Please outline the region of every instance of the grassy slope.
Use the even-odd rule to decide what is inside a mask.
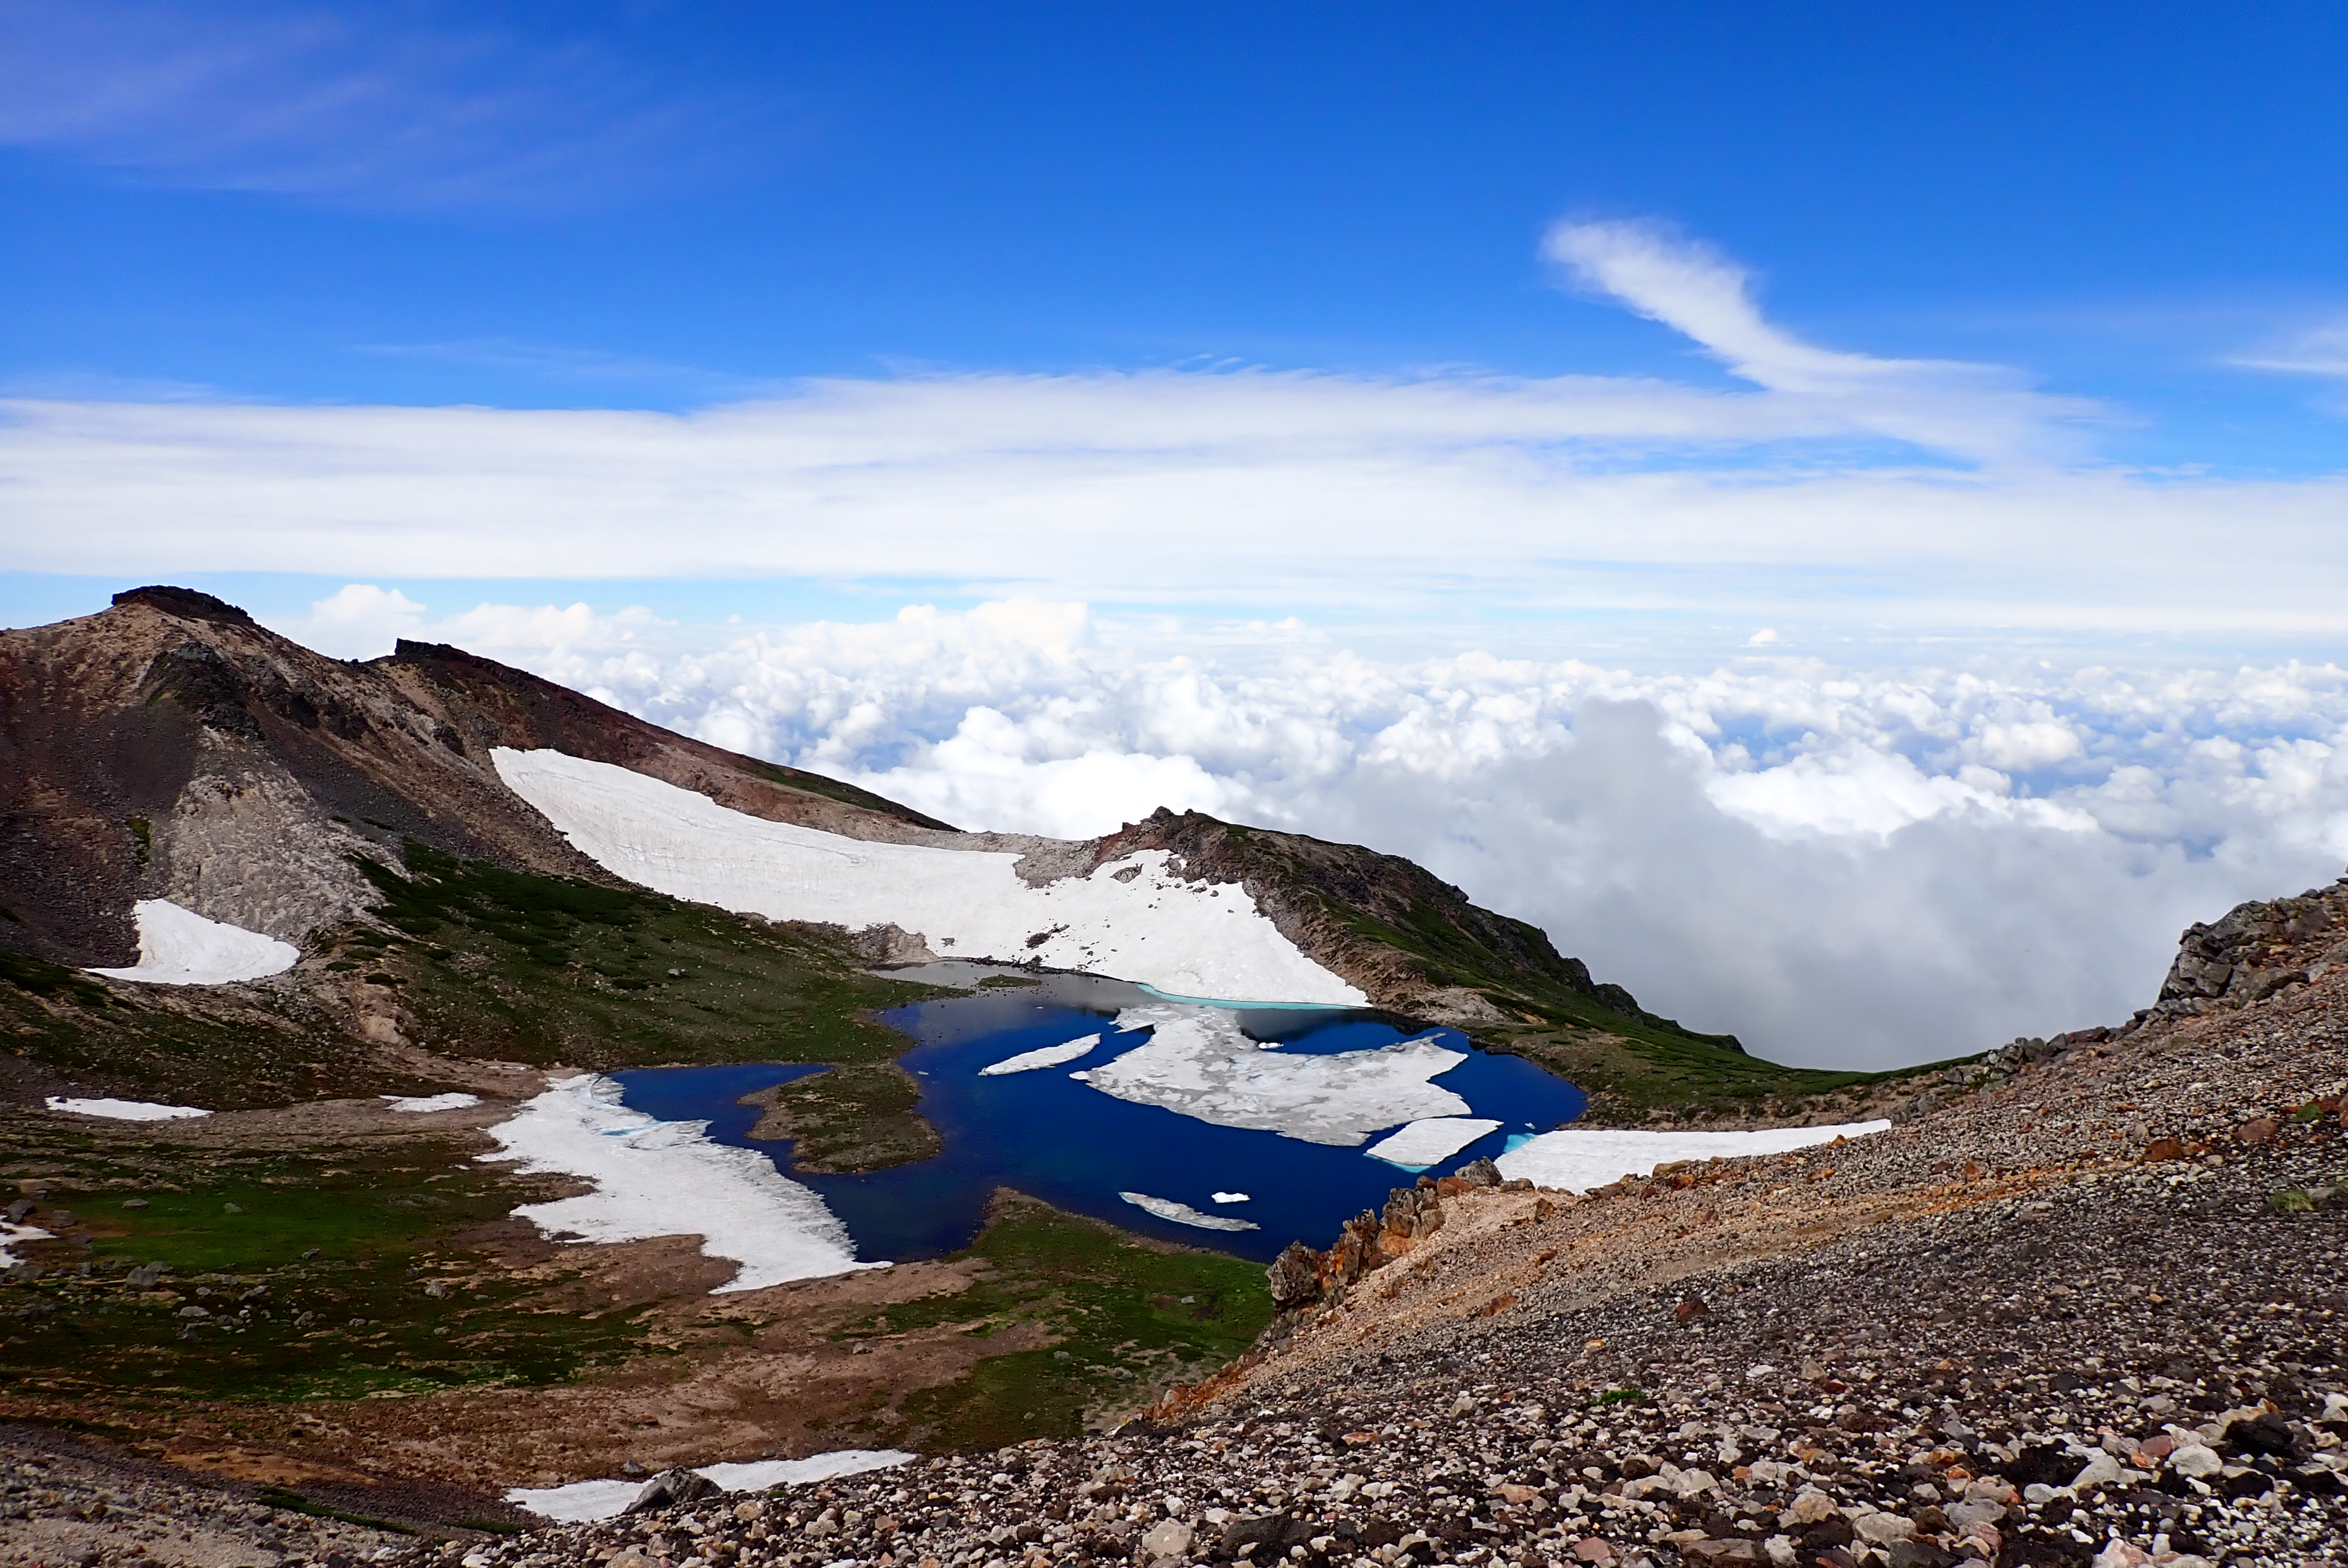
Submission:
[[[379,866],[368,870],[386,900],[377,914],[398,936],[356,927],[337,932],[330,968],[393,985],[432,1049],[541,1064],[556,1061],[590,1068],[745,1061],[867,1062],[891,1061],[911,1042],[868,1016],[870,1011],[940,994],[933,989],[873,978],[842,938],[814,928],[768,924],[644,891],[530,875],[456,859],[411,844],[406,880]]]
[[[966,1323],[972,1334],[993,1335],[1015,1323],[1040,1322],[1054,1337],[1052,1345],[988,1358],[956,1383],[909,1394],[895,1411],[880,1411],[843,1426],[841,1441],[891,1442],[925,1450],[997,1447],[1035,1437],[1076,1435],[1138,1409],[1175,1378],[1196,1378],[1243,1351],[1272,1318],[1262,1267],[1238,1259],[1133,1238],[1107,1225],[1004,1193],[986,1230],[963,1256],[983,1258],[994,1266],[963,1293],[898,1305],[842,1330],[839,1337],[887,1335],[939,1323]]]
[[[1397,924],[1334,905],[1331,910],[1357,934],[1408,954],[1434,985],[1474,989],[1507,1016],[1506,1021],[1472,1026],[1470,1035],[1486,1050],[1527,1056],[1586,1091],[1594,1118],[1635,1120],[1659,1110],[1694,1118],[1746,1113],[1767,1105],[1791,1109],[1914,1073],[1934,1071],[1931,1066],[1874,1073],[1788,1067],[1745,1053],[1729,1036],[1706,1035],[1643,1010],[1620,988],[1598,986],[1594,997],[1577,986],[1576,967],[1560,958],[1551,965],[1498,954],[1440,909],[1420,901]],[[1522,922],[1509,921],[1534,952],[1556,958],[1544,933]]]
[[[36,1114],[6,1117],[2,1177],[41,1181],[45,1220],[62,1207],[76,1217],[61,1241],[27,1249],[43,1266],[0,1273],[0,1390],[36,1409],[98,1412],[109,1405],[151,1406],[186,1399],[342,1399],[469,1384],[538,1384],[562,1380],[637,1349],[637,1331],[622,1318],[587,1319],[550,1302],[560,1278],[507,1276],[461,1238],[464,1231],[540,1194],[530,1185],[469,1163],[456,1149],[433,1141],[243,1153],[160,1141],[129,1146]],[[425,1294],[427,1281],[440,1276],[469,1283],[443,1298]],[[168,1271],[153,1282],[132,1279],[131,1268],[160,1263]]]

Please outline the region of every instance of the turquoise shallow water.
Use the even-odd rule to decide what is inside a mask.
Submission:
[[[922,1087],[921,1111],[941,1132],[944,1152],[930,1161],[860,1175],[790,1174],[818,1191],[849,1227],[861,1258],[907,1262],[956,1251],[975,1237],[994,1188],[1007,1186],[1128,1229],[1269,1262],[1292,1238],[1324,1246],[1343,1222],[1416,1175],[1350,1148],[1309,1143],[1275,1133],[1216,1126],[1172,1111],[1123,1102],[1067,1077],[1142,1043],[1143,1034],[1112,1032],[1084,1057],[1045,1070],[981,1078],[979,1069],[1018,1053],[1104,1031],[1120,1009],[1159,999],[1121,982],[1058,976],[1034,989],[994,990],[896,1009],[883,1019],[919,1041],[901,1060]],[[1368,1050],[1429,1034],[1468,1059],[1434,1081],[1502,1126],[1435,1167],[1436,1174],[1503,1150],[1509,1140],[1570,1122],[1582,1112],[1581,1092],[1521,1059],[1482,1054],[1454,1030],[1407,1031],[1376,1014],[1344,1009],[1241,1008],[1237,1020],[1251,1037],[1303,1055]],[[742,1094],[820,1069],[755,1064],[617,1072],[628,1106],[666,1120],[708,1120],[713,1139],[765,1153],[788,1172],[788,1142],[753,1143],[746,1136],[759,1112],[737,1102]],[[1257,1224],[1253,1232],[1210,1231],[1159,1219],[1118,1198],[1121,1191],[1138,1192]],[[1246,1192],[1248,1203],[1217,1204],[1215,1191]]]

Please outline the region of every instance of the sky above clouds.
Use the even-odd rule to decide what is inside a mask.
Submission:
[[[0,621],[81,614],[139,580],[210,587],[326,651],[364,657],[420,634],[510,659],[705,738],[853,778],[963,824],[1087,835],[1164,804],[1371,843],[1420,859],[1685,1020],[1803,1061],[1918,1061],[2119,1015],[2149,1000],[2181,924],[2337,875],[2348,855],[2347,559],[2348,312],[2338,10],[1915,5],[1882,15],[1725,5],[1334,8],[920,7],[829,16],[733,5],[1,4]]]

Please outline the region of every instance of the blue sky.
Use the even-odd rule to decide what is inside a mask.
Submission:
[[[1551,286],[1537,246],[1561,216],[1661,218],[1761,273],[1771,314],[1811,339],[1886,355],[1995,361],[2118,407],[2102,451],[2124,460],[2304,474],[2335,466],[2324,379],[2250,371],[2229,362],[2293,343],[2348,308],[2341,285],[2346,15],[2330,5],[1495,6],[1192,6],[336,5],[9,5],[0,259],[11,286],[0,373],[17,390],[328,402],[682,408],[742,396],[801,375],[1240,363],[1378,373],[1463,363],[1515,374],[1719,374],[1668,332]]]

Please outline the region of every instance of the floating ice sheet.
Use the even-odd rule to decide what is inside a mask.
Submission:
[[[1461,1117],[1442,1117],[1414,1121],[1366,1149],[1366,1154],[1410,1171],[1421,1172],[1460,1151],[1501,1126],[1499,1121]]]
[[[1332,1055],[1287,1054],[1262,1047],[1241,1032],[1236,1016],[1224,1010],[1163,1004],[1124,1009],[1117,1019],[1119,1030],[1154,1029],[1150,1040],[1085,1072],[1084,1081],[1094,1089],[1133,1102],[1159,1106],[1213,1124],[1279,1133],[1307,1142],[1340,1146],[1358,1145],[1375,1130],[1417,1118],[1453,1116],[1471,1109],[1466,1101],[1429,1081],[1468,1059],[1426,1039]]]
[[[135,1122],[153,1122],[201,1118],[213,1114],[210,1111],[198,1108],[106,1098],[70,1098],[51,1096],[46,1102],[46,1109],[88,1116]]]
[[[12,1250],[15,1245],[55,1238],[54,1233],[39,1227],[0,1221],[0,1267],[15,1267],[18,1262]]]
[[[1211,1194],[1211,1200],[1218,1204],[1243,1203],[1251,1201],[1249,1194],[1239,1192],[1219,1192]]]
[[[849,1232],[814,1192],[781,1174],[765,1154],[716,1143],[705,1136],[706,1122],[664,1122],[622,1105],[620,1085],[608,1078],[590,1073],[562,1081],[520,1106],[512,1118],[489,1130],[505,1152],[481,1158],[517,1162],[525,1173],[561,1173],[592,1182],[592,1193],[516,1209],[549,1235],[596,1242],[624,1242],[667,1235],[699,1235],[705,1255],[736,1261],[741,1269],[719,1292],[747,1290],[882,1265],[857,1263]]]
[[[751,816],[643,774],[551,751],[496,748],[491,756],[502,780],[591,858],[616,875],[667,894],[733,910],[861,929],[888,923],[925,936],[933,949],[958,958],[1001,959],[1123,978],[1183,995],[1360,1006],[1365,994],[1308,958],[1256,907],[1241,885],[1186,881],[1169,873],[1166,851],[1143,851],[1039,888],[1017,877],[1014,854],[866,841]]]
[[[1888,1130],[1889,1121],[1878,1120],[1857,1123],[1714,1132],[1650,1132],[1605,1129],[1565,1129],[1517,1141],[1495,1163],[1505,1179],[1528,1178],[1540,1186],[1580,1192],[1609,1184],[1626,1174],[1643,1176],[1663,1163],[1784,1153],[1833,1142],[1838,1137],[1858,1138]]]
[[[299,961],[299,949],[263,934],[206,918],[166,899],[137,901],[132,909],[140,941],[140,961],[134,967],[92,968],[88,972],[118,979],[168,985],[208,985],[253,979],[282,972]]]
[[[1177,1201],[1133,1192],[1121,1191],[1118,1194],[1122,1200],[1162,1219],[1203,1229],[1230,1232],[1251,1231],[1262,1228],[1255,1222],[1209,1214]]]
[[[764,1491],[777,1486],[804,1484],[902,1464],[918,1456],[901,1450],[839,1450],[801,1460],[716,1464],[698,1468],[698,1471],[727,1491]],[[618,1516],[643,1490],[645,1481],[604,1480],[577,1482],[548,1489],[514,1488],[505,1492],[505,1500],[542,1517],[566,1522],[592,1522]]]
[[[980,1070],[980,1076],[993,1076],[1016,1073],[1057,1066],[1087,1054],[1097,1048],[1103,1037],[1097,1033],[1076,1040],[1030,1050],[1003,1060]]]
[[[396,1112],[415,1113],[429,1113],[472,1107],[479,1102],[479,1096],[465,1092],[448,1092],[431,1096],[381,1096],[387,1103],[387,1109]]]

